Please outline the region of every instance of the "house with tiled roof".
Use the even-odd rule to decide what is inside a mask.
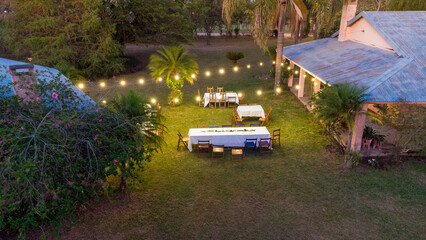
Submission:
[[[329,38],[283,47],[283,58],[289,60],[291,69],[300,68],[299,74],[294,74],[289,78],[288,85],[299,98],[306,101],[308,93],[304,90],[308,87],[312,89],[311,94],[317,93],[325,84],[330,85],[341,83],[351,83],[365,88],[371,99],[363,106],[363,111],[373,108],[373,104],[390,104],[404,101],[415,104],[426,104],[426,11],[413,11],[375,12],[365,11],[355,16],[356,6],[356,0],[354,6],[348,5],[343,10],[340,30]],[[365,114],[357,114],[354,132],[352,140],[351,149],[356,151],[360,150],[362,141],[362,134],[365,124]],[[313,76],[312,81],[304,81],[307,74]]]

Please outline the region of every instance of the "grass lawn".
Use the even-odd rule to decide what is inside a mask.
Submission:
[[[213,40],[213,46],[205,46],[204,41],[189,47],[190,52],[197,55],[201,73],[195,85],[184,83],[184,105],[175,108],[165,107],[163,112],[167,120],[168,133],[165,137],[166,144],[136,181],[131,183],[128,196],[119,198],[100,197],[99,201],[86,205],[79,215],[74,229],[64,235],[64,239],[420,239],[426,237],[426,165],[419,163],[413,163],[394,166],[385,171],[362,166],[352,171],[342,171],[343,157],[325,152],[324,146],[328,144],[326,138],[320,134],[321,128],[294,95],[287,91],[278,97],[273,97],[273,81],[261,80],[255,76],[269,73],[270,59],[264,55],[251,39],[234,40]],[[247,102],[261,104],[265,109],[271,104],[273,119],[269,131],[280,128],[282,133],[282,146],[275,148],[272,154],[245,157],[244,163],[232,164],[228,153],[225,162],[204,157],[198,158],[196,154],[185,151],[176,151],[177,129],[187,136],[188,130],[198,124],[213,125],[231,124],[232,109],[201,109],[195,101],[198,88],[202,94],[207,86],[224,86],[225,90],[241,91],[245,93]],[[118,77],[127,81],[127,87],[117,87],[116,92],[132,89],[158,99],[164,107],[169,91],[164,83],[155,85],[149,79],[147,70],[140,72]],[[229,62],[225,57],[226,51],[242,51],[246,56],[241,62],[241,66],[252,64],[251,70],[243,69],[238,74],[231,71]],[[149,48],[129,46],[128,50],[136,57],[147,62],[146,53],[153,51]],[[86,91],[95,98],[105,93],[97,90],[97,86],[91,86]],[[226,67],[227,73],[221,77],[217,71],[221,67]],[[143,76],[146,83],[140,87],[136,81]],[[210,69],[212,76],[208,79],[201,74]],[[263,89],[263,95],[259,97],[254,92],[259,89]],[[261,60],[266,64],[262,69],[258,65]]]

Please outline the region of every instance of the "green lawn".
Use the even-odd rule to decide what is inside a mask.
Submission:
[[[211,78],[200,77],[194,85],[184,83],[184,105],[175,108],[165,107],[164,112],[169,133],[165,135],[166,145],[140,175],[138,181],[131,182],[129,196],[111,199],[101,196],[100,201],[89,204],[81,211],[74,229],[65,235],[64,239],[420,239],[426,237],[426,187],[426,165],[419,163],[413,163],[394,166],[385,171],[362,166],[352,171],[342,171],[343,158],[326,152],[323,147],[328,144],[326,138],[320,134],[321,128],[294,95],[285,90],[280,97],[273,97],[273,81],[259,80],[256,76],[269,71],[270,62],[250,39],[245,39],[238,41],[214,40],[212,46],[206,47],[203,42],[190,47],[190,51],[197,55],[201,71],[210,70],[213,74]],[[210,109],[200,108],[195,101],[198,88],[202,93],[207,86],[224,86],[225,90],[244,91],[247,102],[260,104],[266,109],[270,104],[273,108],[273,121],[269,130],[280,128],[282,133],[282,147],[276,147],[271,155],[248,156],[243,163],[232,164],[227,154],[225,162],[204,157],[198,158],[196,154],[185,151],[176,151],[177,129],[186,135],[189,129],[199,124],[212,125],[230,124],[232,113],[231,109]],[[128,84],[125,88],[118,87],[117,92],[133,89],[159,99],[164,107],[168,92],[166,85],[149,82],[148,71],[117,77],[127,80]],[[241,62],[242,66],[251,63],[252,68],[235,73],[230,71],[230,63],[225,57],[226,51],[243,51],[246,56]],[[150,49],[133,47],[134,54],[142,59]],[[146,79],[146,84],[140,87],[135,81],[143,75]],[[224,76],[219,76],[217,71],[221,66],[229,68]],[[98,96],[97,87],[92,86],[88,91],[93,96]],[[259,97],[254,92],[259,89],[263,89],[263,95]],[[258,67],[259,60],[268,64],[262,68]]]

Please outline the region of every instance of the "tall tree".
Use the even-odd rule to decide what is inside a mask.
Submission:
[[[13,11],[10,17],[6,20],[7,24],[4,30],[3,40],[7,42],[8,48],[18,55],[31,56],[36,63],[55,67],[67,73],[74,78],[79,76],[92,77],[98,75],[104,76],[118,73],[123,70],[122,47],[114,38],[115,29],[113,22],[101,18],[103,0],[74,0],[62,1],[40,0],[36,1],[16,0],[11,0],[11,7]]]
[[[291,3],[294,7],[298,16],[305,19],[307,15],[307,9],[302,0],[253,0],[254,4],[254,13],[252,18],[251,27],[252,32],[259,46],[266,51],[267,49],[267,42],[271,29],[278,27],[277,50],[276,64],[275,85],[275,90],[280,87],[282,70],[281,66],[282,60],[282,49],[284,46],[284,34],[286,17],[287,5]],[[231,22],[233,12],[236,10],[239,5],[245,2],[245,0],[223,0],[223,16],[228,24]],[[276,90],[274,94],[278,94]],[[274,16],[275,11],[275,18]]]
[[[211,34],[215,27],[222,25],[221,13],[222,11],[222,0],[190,0],[186,5],[186,9],[188,10],[190,18],[192,21],[195,34],[197,30],[203,28],[206,34],[206,44],[210,45]]]

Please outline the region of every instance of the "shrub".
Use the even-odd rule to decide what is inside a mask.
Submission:
[[[143,169],[144,162],[150,161],[153,148],[149,147],[146,139],[134,121],[127,116],[93,104],[84,105],[84,100],[78,96],[71,87],[71,83],[62,81],[60,76],[52,76],[50,82],[39,80],[38,86],[28,86],[29,90],[37,89],[40,94],[39,98],[26,101],[16,96],[6,97],[0,93],[0,177],[1,181],[0,190],[0,230],[6,229],[19,231],[21,238],[29,228],[49,224],[56,224],[59,228],[65,219],[72,217],[77,205],[82,203],[93,197],[97,193],[111,187],[106,181],[107,176],[119,176],[125,179],[134,176],[135,172]],[[121,184],[120,189],[126,191],[126,185]]]
[[[241,52],[227,52],[226,57],[228,59],[232,61],[233,65],[236,65],[238,60],[242,59],[243,57],[244,59],[244,54]]]

